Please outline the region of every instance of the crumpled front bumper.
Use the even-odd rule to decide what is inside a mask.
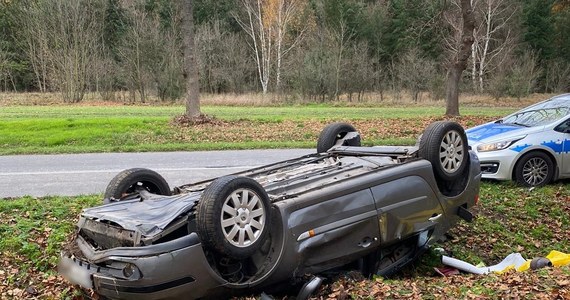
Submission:
[[[67,253],[62,253],[58,269],[61,274],[71,282],[86,288],[92,289],[98,294],[113,299],[192,299],[206,296],[215,288],[226,283],[211,268],[205,256],[198,235],[194,233],[172,241],[154,245],[138,247],[122,247],[99,251],[94,250],[82,237],[77,237],[77,245],[87,259],[79,259]]]

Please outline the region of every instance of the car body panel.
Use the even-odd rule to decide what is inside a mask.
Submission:
[[[81,266],[85,271],[78,271],[91,277],[93,289],[103,296],[120,299],[190,299],[206,297],[228,296],[235,292],[257,288],[342,266],[389,246],[421,236],[417,242],[422,248],[432,244],[459,219],[457,213],[458,207],[471,208],[475,203],[479,189],[480,167],[476,155],[470,151],[470,165],[465,174],[465,189],[450,195],[443,195],[433,173],[431,162],[414,157],[417,147],[337,147],[328,153],[310,155],[238,173],[257,180],[268,193],[272,206],[272,218],[267,243],[252,256],[244,260],[236,260],[219,256],[206,248],[195,231],[194,212],[199,196],[212,180],[177,187],[178,196],[141,195],[136,199],[85,209],[78,224],[79,234],[76,239],[79,250],[66,252],[61,260]],[[59,272],[69,276],[69,272],[64,269]]]
[[[490,139],[491,138],[499,140],[504,137],[508,137],[520,130],[524,129],[524,127],[515,125],[497,123],[491,122],[469,129],[468,139],[472,141],[477,142]]]
[[[82,218],[97,220],[101,222],[111,222],[116,224],[126,230],[137,231],[147,237],[153,237],[161,232],[179,216],[192,209],[199,198],[200,193],[193,193],[183,194],[170,197],[150,197],[144,201],[137,199],[129,200],[118,202],[113,202],[107,205],[90,208],[82,213]]]
[[[105,297],[123,299],[177,299],[186,298],[188,290],[201,294],[224,284],[224,280],[211,270],[205,256],[198,235],[194,233],[179,239],[156,245],[118,248],[100,251],[95,250],[79,236],[78,244],[82,251],[90,258],[90,262],[75,257],[63,256],[60,260],[81,266],[84,273],[90,274],[94,290],[99,294]],[[141,272],[141,276],[137,280],[121,278],[120,269],[115,269],[111,267],[102,267],[101,262],[128,263],[136,265]],[[191,261],[186,258],[193,257]]]
[[[570,122],[570,94],[565,94],[547,100],[528,107],[512,114],[500,120],[477,126],[466,130],[469,145],[477,154],[480,160],[484,178],[502,180],[513,180],[516,164],[523,155],[534,151],[538,151],[548,154],[555,164],[556,171],[553,179],[570,178],[570,132],[561,132],[554,130],[562,124]],[[505,124],[502,120],[509,120],[526,111],[533,112],[542,107],[551,110],[557,107],[564,107],[561,112],[553,115],[557,118],[547,117],[535,120],[538,125],[529,127],[513,123]],[[505,149],[492,151],[479,151],[478,146],[497,142],[513,140],[517,140]]]
[[[435,224],[428,219],[443,215],[443,208],[431,186],[426,181],[422,176],[407,176],[384,184],[376,186],[371,189],[375,199],[379,220],[381,235],[380,242],[387,245],[400,240],[404,237],[426,230]],[[406,193],[401,193],[401,186],[415,187]],[[427,167],[431,170],[431,166]]]

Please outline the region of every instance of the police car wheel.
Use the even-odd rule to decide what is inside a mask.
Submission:
[[[538,187],[546,185],[553,179],[555,168],[553,161],[548,155],[542,152],[529,152],[521,157],[515,167],[515,172],[514,176],[517,183],[524,186],[531,187]]]

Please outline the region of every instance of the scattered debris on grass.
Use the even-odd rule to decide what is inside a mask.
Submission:
[[[444,255],[442,257],[442,264],[453,267],[465,272],[482,275],[484,274],[495,273],[501,274],[512,269],[521,272],[529,270],[534,270],[546,267],[560,267],[570,265],[570,254],[563,253],[555,250],[553,250],[545,257],[536,257],[532,259],[525,259],[521,253],[512,253],[508,255],[498,264],[491,266],[476,266],[464,261]]]

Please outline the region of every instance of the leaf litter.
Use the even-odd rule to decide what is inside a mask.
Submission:
[[[570,201],[569,182],[564,182],[533,190],[521,188],[509,183],[486,182],[482,185],[480,204],[474,208],[477,217],[473,223],[462,223],[450,231],[451,239],[439,246],[454,254],[458,258],[471,261],[478,260],[491,264],[513,251],[523,252],[527,258],[546,254],[548,250],[570,251]],[[317,299],[449,299],[570,299],[570,268],[566,267],[519,273],[512,271],[484,276],[465,274],[446,277],[437,276],[433,269],[437,262],[433,257],[438,255],[430,251],[415,264],[405,269],[394,278],[375,278],[369,279],[349,274],[342,274],[328,279],[313,297]],[[0,265],[0,299],[58,299],[62,298],[83,299],[85,294],[89,299],[96,296],[71,285],[56,273],[57,256],[46,248],[62,249],[63,244],[51,238],[61,224],[75,224],[78,208],[69,211],[68,220],[54,215],[55,208],[47,202],[40,217],[23,207],[0,209]],[[314,141],[327,121],[290,121],[257,123],[250,121],[207,123],[182,128],[182,140],[196,138],[194,130],[212,134],[200,138],[212,140],[242,140],[246,138],[254,140],[277,140],[285,138]],[[430,123],[441,118],[421,118],[412,120],[379,118],[378,120],[357,120],[351,122],[361,131],[364,138],[415,137]],[[3,241],[13,234],[22,234],[22,244],[37,250],[31,254],[15,246],[6,246]],[[478,117],[463,117],[456,120],[465,125],[481,124],[489,119]],[[27,232],[17,229],[28,223],[40,225]],[[16,203],[21,199],[2,199]],[[69,230],[67,234],[70,239],[73,230]]]

